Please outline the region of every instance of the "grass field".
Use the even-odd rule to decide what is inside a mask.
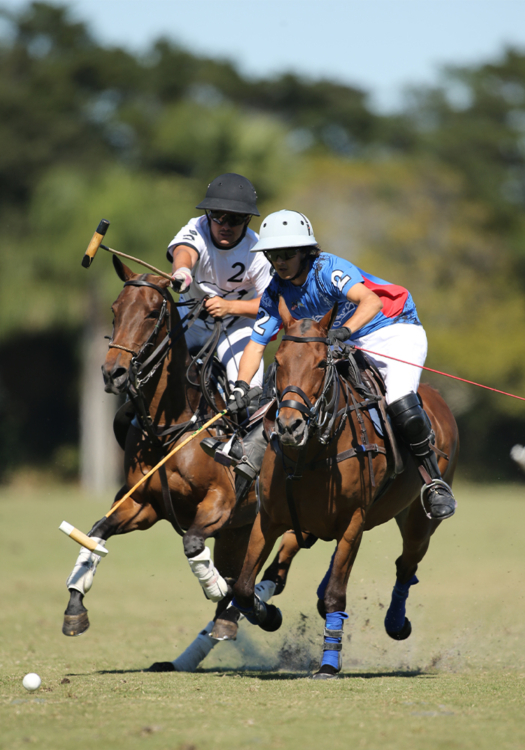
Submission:
[[[67,601],[65,583],[79,548],[57,530],[64,519],[86,531],[109,507],[108,501],[92,500],[65,489],[0,490],[0,750],[27,748],[87,748],[169,750],[203,750],[249,748],[284,748],[294,750],[359,748],[396,749],[525,749],[525,651],[524,584],[525,486],[458,486],[459,512],[439,529],[419,572],[420,584],[412,589],[407,607],[414,634],[401,644],[387,638],[382,623],[394,579],[394,565],[401,543],[394,523],[366,534],[349,586],[344,645],[344,669],[341,679],[323,682],[307,680],[309,667],[320,657],[322,622],[315,612],[315,589],[327,566],[333,545],[321,543],[296,558],[286,591],[275,601],[284,613],[282,630],[270,635],[243,623],[237,643],[217,645],[196,674],[153,674],[140,671],[155,661],[175,659],[213,615],[213,606],[205,600],[185,561],[180,540],[167,524],[109,542],[110,554],[101,563],[91,592],[86,597],[92,628],[80,638],[70,639],[61,634],[62,614]],[[36,693],[28,694],[21,685],[22,676],[31,670],[40,674],[44,683]]]

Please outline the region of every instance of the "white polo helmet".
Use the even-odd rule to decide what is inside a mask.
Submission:
[[[305,215],[295,211],[287,210],[282,210],[269,215],[263,220],[259,233],[259,240],[250,252],[261,252],[274,249],[312,246],[317,244],[310,222]]]

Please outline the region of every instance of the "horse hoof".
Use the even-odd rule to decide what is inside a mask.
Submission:
[[[280,609],[275,606],[270,604],[266,604],[266,608],[267,614],[265,619],[263,623],[258,623],[260,628],[267,632],[275,632],[281,627],[283,619],[282,614]]]
[[[329,665],[323,665],[318,671],[311,676],[311,679],[322,679],[322,680],[338,678],[338,671],[333,666]]]
[[[176,670],[172,662],[157,662],[152,664],[149,668],[143,671],[150,672],[172,672],[176,671]]]
[[[398,641],[407,639],[411,635],[412,629],[411,623],[410,623],[409,619],[405,617],[405,621],[403,626],[400,631],[394,632],[389,632],[387,629],[387,635],[393,639]]]
[[[238,629],[238,623],[218,618],[216,621],[210,635],[211,638],[221,641],[231,641],[236,640]]]
[[[79,615],[65,615],[62,628],[62,631],[65,636],[74,637],[81,635],[88,629],[90,625],[87,610]]]

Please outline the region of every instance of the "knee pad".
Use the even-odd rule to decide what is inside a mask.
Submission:
[[[429,440],[431,436],[432,432],[430,421],[422,407],[419,398],[417,394],[412,392],[392,403],[388,407],[388,413],[392,418],[395,426],[399,431],[404,439],[410,444],[416,444]]]

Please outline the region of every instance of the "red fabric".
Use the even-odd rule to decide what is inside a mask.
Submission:
[[[386,285],[380,285],[364,277],[364,285],[379,297],[383,303],[382,314],[388,318],[393,318],[401,314],[409,294],[408,290],[400,286],[392,284]]]

